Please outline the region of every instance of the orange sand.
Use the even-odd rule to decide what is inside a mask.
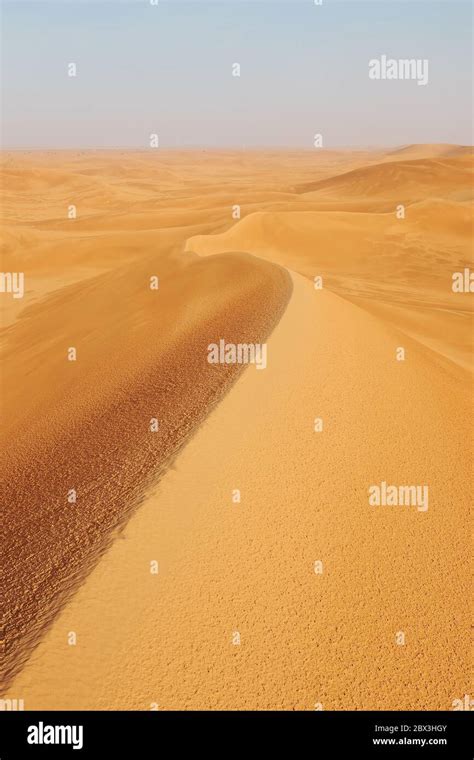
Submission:
[[[24,591],[8,611],[20,631],[15,673],[43,631],[43,639],[9,685],[8,696],[25,699],[26,709],[149,709],[212,708],[353,709],[447,709],[468,691],[468,505],[472,482],[469,469],[472,388],[471,295],[451,292],[451,274],[469,265],[471,151],[453,146],[411,146],[398,153],[182,153],[150,158],[148,154],[9,154],[4,157],[6,271],[25,271],[28,291],[22,301],[3,294],[7,366],[4,387],[6,431],[16,440],[7,457],[12,474],[11,531],[10,558]],[[167,449],[145,473],[140,466],[141,439],[129,418],[126,436],[100,433],[100,417],[114,405],[119,414],[132,397],[144,416],[153,401],[153,372],[166,384],[166,352],[180,356],[179,375],[196,396],[191,422],[181,433],[179,423],[189,412],[189,395],[160,396],[161,405],[175,421]],[[84,487],[75,509],[77,575],[60,574],[66,590],[50,595],[59,573],[42,558],[44,531],[53,496],[47,487],[37,493],[38,482],[61,484],[75,446],[79,446]],[[216,393],[205,394],[209,382],[194,349],[220,337],[246,335],[250,324],[261,341],[270,329],[267,370],[246,369],[209,415],[211,404],[230,386],[219,365]],[[367,486],[381,482],[430,484],[429,511],[409,507],[369,507]],[[117,534],[105,518],[109,502],[85,487],[92,476],[116,498],[122,518],[141,495],[142,504]],[[87,552],[79,530],[98,505],[100,541]],[[78,378],[71,380],[64,349],[79,344]],[[159,306],[150,303],[147,276],[160,274]],[[31,608],[31,576],[50,591]],[[161,461],[188,442],[156,486]],[[66,431],[70,441],[59,464],[55,455]],[[290,289],[284,271],[275,263],[292,271],[293,292],[282,317]],[[78,219],[65,220],[68,204],[77,203]],[[394,208],[406,204],[406,219],[396,219]],[[240,204],[242,220],[232,220],[232,205]],[[406,348],[405,363],[394,358],[398,346]],[[325,288],[315,291],[311,281],[320,274]],[[159,575],[150,575],[150,560],[159,561]],[[323,418],[324,431],[314,432],[314,418]],[[77,632],[77,646],[68,646],[68,632]],[[394,642],[400,630],[407,636],[404,647]],[[241,490],[241,504],[232,503],[232,490]],[[314,574],[314,561],[322,560],[324,573]],[[208,414],[193,437],[188,433]]]

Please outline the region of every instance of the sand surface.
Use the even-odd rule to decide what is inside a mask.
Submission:
[[[5,271],[25,271],[27,286],[24,300],[3,294],[3,427],[10,443],[3,447],[8,480],[6,667],[3,674],[8,696],[25,699],[26,709],[151,709],[211,708],[344,709],[449,709],[453,700],[469,692],[468,515],[471,488],[472,392],[472,294],[451,292],[451,273],[470,265],[472,156],[460,146],[409,146],[401,151],[243,154],[166,154],[158,160],[142,154],[8,154],[3,157]],[[205,346],[214,339],[264,341],[269,334],[267,369],[207,365]],[[379,482],[429,484],[429,509],[369,506],[368,486]],[[150,434],[147,424],[154,415],[164,422],[159,434]],[[77,204],[78,219],[65,219],[69,203]],[[149,291],[149,276],[160,275],[159,291]],[[78,347],[78,362],[66,362],[70,345]],[[68,489],[77,487],[78,503],[67,503]],[[407,206],[404,220],[394,216],[399,202]],[[405,362],[395,361],[399,346],[406,348]],[[323,276],[324,289],[313,288],[313,277]],[[235,203],[241,206],[241,219],[231,219]],[[314,418],[323,419],[323,431],[314,432]],[[234,489],[241,490],[240,504],[231,500]],[[406,634],[403,647],[395,643],[398,632]],[[149,573],[155,559],[160,572]]]

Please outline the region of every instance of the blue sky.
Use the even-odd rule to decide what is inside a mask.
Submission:
[[[147,0],[58,0],[54,2],[2,1],[3,147],[148,147],[150,133],[158,133],[161,147],[312,147],[314,133],[322,133],[324,147],[407,144],[414,142],[471,143],[472,5],[460,0],[372,0],[368,2],[327,0],[317,7],[312,0],[223,0],[214,2],[161,0],[156,8]],[[368,78],[368,61],[384,54],[394,58],[429,59],[429,83],[423,87],[415,81],[373,81]],[[77,64],[77,77],[67,77],[67,67],[70,62]],[[232,63],[241,63],[241,78],[232,77]]]

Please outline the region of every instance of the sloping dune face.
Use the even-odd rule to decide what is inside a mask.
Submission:
[[[23,318],[5,331],[4,413],[3,466],[6,477],[7,530],[5,551],[6,647],[4,686],[20,666],[45,627],[107,545],[114,530],[118,529],[173,456],[241,370],[243,365],[225,365],[218,370],[207,361],[209,344],[223,339],[235,343],[262,342],[283,311],[292,287],[286,271],[243,254],[221,256],[201,261],[194,255],[163,255],[158,259],[149,253],[138,263],[60,290],[25,311]],[[150,289],[150,278],[159,270],[159,290]],[[74,360],[68,360],[72,348],[76,352]]]

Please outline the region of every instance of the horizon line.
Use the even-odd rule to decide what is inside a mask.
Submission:
[[[387,144],[374,144],[364,145],[358,144],[316,148],[308,146],[280,145],[270,146],[249,145],[239,146],[235,145],[219,146],[194,145],[190,146],[169,146],[157,148],[129,146],[116,146],[112,147],[96,146],[77,146],[63,147],[41,146],[0,146],[0,152],[4,153],[11,152],[78,152],[95,151],[108,152],[123,151],[158,154],[162,152],[191,152],[195,151],[210,152],[283,151],[306,152],[310,153],[333,152],[351,150],[367,151],[382,150],[401,150],[409,147],[432,146],[442,146],[460,148],[474,148],[474,144],[452,143],[451,142],[423,142]]]

